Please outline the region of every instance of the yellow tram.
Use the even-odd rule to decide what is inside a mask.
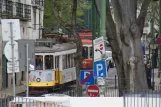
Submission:
[[[35,46],[35,70],[33,71],[29,71],[29,92],[30,94],[45,93],[52,91],[55,87],[59,86],[63,86],[65,84],[70,84],[75,83],[76,79],[76,71],[74,59],[74,55],[76,52],[76,44],[74,43],[62,43],[60,44],[55,44],[50,47],[44,46]]]

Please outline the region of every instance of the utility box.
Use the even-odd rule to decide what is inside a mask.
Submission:
[[[30,64],[34,66],[35,66],[35,41],[34,40],[22,39],[20,40],[18,40],[18,44],[19,54],[19,67],[20,71],[26,71],[27,57],[26,59],[27,54],[26,49],[26,44],[28,44],[28,56],[29,66]]]

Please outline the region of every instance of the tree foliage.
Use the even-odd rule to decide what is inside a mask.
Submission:
[[[56,0],[55,4],[57,8],[59,15],[64,22],[66,22],[66,24],[71,24],[72,7],[73,3],[72,5],[73,1],[71,0]],[[44,6],[44,26],[47,28],[52,28],[53,25],[56,24],[54,25],[59,25],[58,21],[56,19],[53,13],[53,9],[52,0],[45,0],[44,3],[45,1]],[[81,18],[84,14],[84,10],[87,9],[88,9],[91,7],[87,4],[89,3],[85,0],[78,0],[77,16],[77,24],[79,24],[79,25],[83,24],[83,20]]]

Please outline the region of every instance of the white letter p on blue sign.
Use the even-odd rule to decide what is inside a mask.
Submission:
[[[97,66],[97,75],[99,75],[99,72],[103,70],[103,66],[104,65],[100,64],[95,65]]]

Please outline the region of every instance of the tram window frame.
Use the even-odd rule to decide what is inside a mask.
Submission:
[[[93,58],[93,47],[92,46],[88,48],[90,48],[90,58]]]
[[[72,61],[73,59],[72,54],[68,54],[70,55],[70,68],[74,67],[72,65]]]
[[[67,69],[66,56],[67,55],[63,55],[62,57],[63,63],[63,69]]]
[[[44,67],[43,67],[44,61],[43,58],[44,58],[43,55],[35,55],[35,65],[36,65],[36,70],[43,70]],[[40,57],[39,59],[38,57]],[[38,58],[38,59],[37,59]],[[38,67],[39,66],[39,67]]]
[[[55,69],[59,69],[59,62],[60,56],[55,56]]]
[[[66,67],[70,68],[71,68],[71,66],[70,61],[71,57],[69,53],[67,56],[67,64],[68,66]]]
[[[45,69],[54,69],[54,56],[53,55],[45,55],[44,58],[45,62],[44,66],[45,64]],[[47,56],[49,57],[50,61],[49,63],[49,60],[46,59]],[[49,65],[50,66],[47,65],[48,63]]]
[[[82,53],[83,58],[86,59],[88,58],[88,47],[87,46],[83,46]]]
[[[75,63],[74,54],[76,53],[73,53],[72,56],[72,67],[75,67]]]

